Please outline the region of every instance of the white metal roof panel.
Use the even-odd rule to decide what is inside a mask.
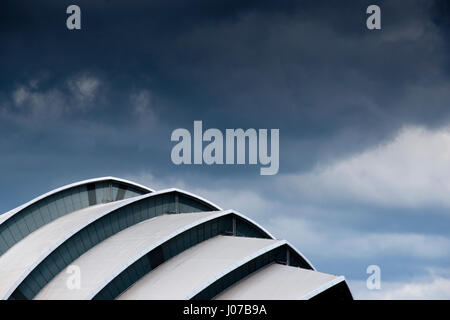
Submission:
[[[327,274],[311,270],[273,263],[253,273],[216,296],[215,299],[220,300],[291,300],[308,299],[345,280],[344,277]]]
[[[29,273],[33,270],[35,266],[51,253],[56,248],[72,235],[92,221],[103,215],[105,211],[130,200],[130,199],[92,206],[70,213],[55,220],[47,224],[36,230],[13,246],[0,257],[0,298],[7,299],[13,291]]]
[[[223,276],[247,262],[275,248],[285,244],[287,242],[270,239],[250,238],[226,236],[218,236],[201,243],[183,252],[162,264],[142,278],[121,295],[117,299],[129,300],[152,299],[174,299],[179,300],[191,298],[217,280]]]
[[[17,243],[6,252],[0,256],[0,299],[8,299],[12,293],[32,270],[54,250],[66,240],[92,222],[114,210],[139,200],[172,192],[178,192],[204,202],[220,210],[216,205],[194,194],[175,188],[170,188],[118,201],[96,205],[72,212],[52,221],[38,229]],[[91,180],[96,181],[100,179]]]
[[[71,290],[65,285],[70,274],[66,273],[67,268],[62,271],[45,286],[34,299],[91,299],[106,285],[125,269],[144,255],[161,244],[184,231],[202,223],[230,213],[230,211],[213,211],[208,212],[177,214],[169,214],[158,216],[129,227],[102,241],[70,264],[80,268],[81,274],[81,289]]]

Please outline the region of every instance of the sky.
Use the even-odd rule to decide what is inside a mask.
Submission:
[[[279,238],[286,239],[302,252],[321,271],[345,276],[355,297],[361,299],[450,299],[450,3],[444,0],[378,1],[233,1],[229,0],[151,1],[44,1],[2,0],[0,6],[0,212],[5,212],[49,190],[75,181],[109,175],[130,179],[156,189],[175,187],[186,189],[215,202],[224,208],[233,208],[255,220]],[[259,165],[174,165],[170,156],[175,143],[169,138],[176,128],[185,128],[192,132],[194,120],[202,120],[204,128],[280,129],[280,167],[277,175],[260,176]],[[368,30],[366,9],[371,3],[381,7],[381,30]],[[66,8],[75,3],[81,8],[81,30],[68,30]],[[381,290],[369,290],[366,285],[367,269],[372,264],[381,268]]]

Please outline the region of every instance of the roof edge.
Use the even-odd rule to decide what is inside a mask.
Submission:
[[[103,177],[93,178],[80,181],[69,184],[56,188],[41,195],[11,210],[0,215],[0,225],[13,216],[19,212],[37,202],[55,194],[72,188],[86,184],[110,180],[120,182],[149,191],[151,193],[155,192],[155,190],[145,186],[126,179],[119,178],[112,176],[105,176]]]
[[[324,284],[319,287],[300,297],[300,300],[308,300],[333,287],[342,282],[345,282],[345,277],[343,276],[337,276],[336,278]]]

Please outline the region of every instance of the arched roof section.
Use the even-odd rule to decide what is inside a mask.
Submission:
[[[240,265],[236,265],[222,273],[221,276],[216,278],[193,291],[187,298],[194,300],[208,300],[212,299],[231,286],[252,275],[268,265],[274,263],[314,272],[304,259],[284,240],[283,240],[281,244],[270,249],[264,252],[259,252],[249,257]]]
[[[66,286],[67,274],[63,270],[44,287],[35,298],[40,299],[90,299],[94,297],[129,267],[133,268],[139,259],[145,260],[142,264],[149,272],[158,265],[180,252],[212,237],[222,234],[233,234],[233,219],[241,219],[249,224],[248,228],[253,228],[267,239],[267,235],[255,225],[250,222],[244,217],[227,210],[228,211],[197,212],[199,213],[161,215],[132,226],[110,237],[88,251],[71,263],[83,270],[83,280],[84,286],[79,290],[68,290]],[[120,284],[125,289],[134,283],[128,281]],[[129,274],[135,274],[143,270],[137,269]]]
[[[344,277],[332,275],[310,270],[273,263],[264,267],[238,282],[215,297],[216,300],[247,300],[251,299],[258,300],[304,300],[309,299],[338,284],[343,281],[345,281]]]
[[[55,189],[40,196],[4,214],[0,215],[0,256],[17,243],[36,230],[49,223],[63,216],[75,211],[91,206],[120,200],[154,192],[154,190],[127,180],[111,177],[103,177],[101,178],[91,179],[78,182]]]
[[[190,299],[221,277],[226,274],[258,256],[284,245],[285,241],[279,240],[224,236],[218,236],[200,243],[179,254],[162,264],[137,282],[118,298],[122,300],[149,299],[173,299],[178,300]]]
[[[74,260],[90,249],[109,237],[133,225],[143,221],[166,213],[170,214],[209,211],[219,209],[214,204],[191,193],[172,188],[115,202],[89,207],[69,214],[49,223],[21,241],[18,245],[13,247],[4,255],[0,257],[0,272],[3,278],[0,287],[0,297],[7,300],[14,291],[18,297],[30,299],[35,296],[49,281]]]

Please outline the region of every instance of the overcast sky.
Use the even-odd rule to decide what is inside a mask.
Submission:
[[[280,238],[287,239],[306,255],[320,271],[345,275],[356,298],[450,298],[450,6],[448,1],[229,1],[115,1],[16,1],[2,0],[0,7],[0,212],[5,212],[55,187],[87,178],[110,175],[131,179],[156,189],[175,186],[196,192],[226,208],[233,208],[253,218]],[[203,120],[203,128],[257,128],[280,128],[280,170],[276,176],[259,176],[259,165],[176,166],[171,161],[171,132],[177,128],[186,128],[193,133],[193,120]],[[66,7],[74,2],[82,8],[82,30],[70,31],[66,28]],[[366,9],[371,3],[381,6],[382,30],[369,31],[366,27]],[[371,291],[366,288],[366,267],[379,264],[382,274],[382,290]]]

